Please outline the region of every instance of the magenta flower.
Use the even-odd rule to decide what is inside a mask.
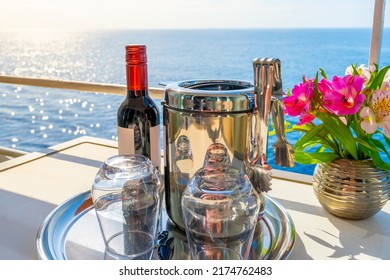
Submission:
[[[309,123],[313,120],[315,119],[315,115],[314,115],[310,112],[311,108],[310,109],[310,104],[307,104],[303,109],[300,115],[299,120],[300,120],[298,124],[296,125],[301,125]]]
[[[362,88],[364,81],[364,79],[356,75],[347,75],[343,78],[335,76],[332,81],[331,85],[333,90],[328,92],[323,96],[323,104],[326,109],[333,113],[337,115],[348,115],[355,114],[361,107],[365,99],[365,95],[361,93]]]
[[[285,98],[284,100],[285,110],[288,115],[293,116],[300,116],[300,122],[297,124],[300,125],[311,122],[315,117],[314,115],[310,113],[311,109],[311,100],[313,96],[314,88],[313,80],[308,80],[304,83],[294,86],[292,90],[292,95]]]
[[[328,93],[332,92],[333,88],[332,87],[332,83],[325,79],[322,79],[318,84],[318,91],[324,95],[326,95]]]
[[[299,83],[301,84],[295,86],[292,90],[292,95],[285,98],[284,100],[285,110],[288,115],[293,116],[301,116],[299,125],[310,122],[314,117],[310,112],[311,104],[311,100],[313,96],[314,86],[312,80],[309,80],[304,83]]]

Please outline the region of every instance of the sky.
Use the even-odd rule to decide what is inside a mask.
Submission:
[[[33,29],[40,30],[46,29],[55,30],[131,29],[172,29],[205,28],[303,28],[368,27],[372,26],[374,5],[374,0],[233,0],[0,0],[0,31],[29,30]],[[384,26],[390,28],[390,3],[386,6]]]

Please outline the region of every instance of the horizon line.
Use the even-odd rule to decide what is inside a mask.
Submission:
[[[336,30],[347,29],[372,29],[372,27],[362,26],[360,27],[204,27],[182,28],[78,28],[80,29],[72,28],[15,28],[4,30],[0,29],[0,33],[35,32],[88,32],[111,31],[176,31],[197,30],[201,31],[212,30],[311,30],[332,29]],[[390,29],[390,26],[384,26],[383,29]]]

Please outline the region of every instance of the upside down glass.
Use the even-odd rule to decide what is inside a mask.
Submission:
[[[92,188],[91,193],[99,224],[105,244],[105,259],[121,259],[144,260],[151,259],[153,256],[161,205],[161,200],[163,191],[160,180],[159,173],[148,158],[142,155],[116,155],[108,159],[104,162],[96,175]]]
[[[219,164],[208,165],[198,170],[192,178],[183,194],[182,201],[182,207],[187,237],[191,253],[192,259],[205,260],[223,260],[248,259],[258,214],[260,207],[260,199],[244,172],[238,169],[224,163],[217,163]]]

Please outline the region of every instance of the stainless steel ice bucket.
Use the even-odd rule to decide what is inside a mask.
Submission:
[[[169,216],[176,225],[184,230],[181,208],[181,200],[182,194],[190,179],[196,171],[206,164],[216,162],[227,162],[235,167],[243,169],[249,175],[254,186],[261,192],[268,189],[270,184],[269,166],[266,161],[266,154],[268,130],[268,120],[272,106],[279,124],[284,125],[283,112],[279,113],[281,96],[280,61],[273,59],[256,59],[254,63],[255,83],[232,80],[199,80],[185,81],[168,84],[165,89],[165,95],[163,105],[164,134],[165,148],[164,154],[165,164],[164,170],[165,182],[166,206]],[[282,128],[278,128],[280,133],[284,132]]]

